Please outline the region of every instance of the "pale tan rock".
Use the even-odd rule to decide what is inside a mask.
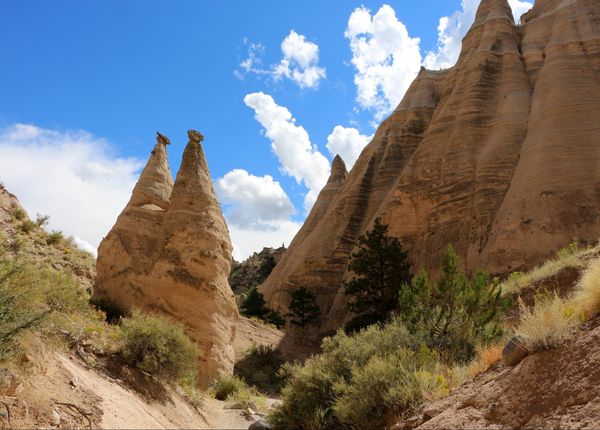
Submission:
[[[464,39],[460,56],[454,68],[435,72],[422,70],[395,111],[382,123],[335,196],[328,195],[326,204],[318,200],[314,207],[327,206],[301,228],[284,257],[260,289],[271,307],[285,309],[290,297],[282,292],[302,286],[316,292],[324,323],[321,329],[325,333],[340,327],[348,316],[341,286],[346,278],[347,261],[359,236],[369,229],[376,217],[381,216],[392,234],[402,240],[416,269],[423,267],[436,274],[441,254],[449,244],[454,245],[469,272],[481,267],[497,275],[532,267],[574,239],[596,242],[600,231],[600,27],[600,1],[583,0],[538,0],[533,9],[522,17],[523,25],[515,25],[507,0],[482,0],[472,27]]]
[[[102,242],[98,254],[98,278],[93,300],[105,301],[125,311],[135,307],[169,315],[184,325],[187,333],[200,349],[200,362],[198,368],[200,386],[206,388],[219,373],[232,373],[234,356],[232,345],[238,316],[233,295],[227,280],[230,269],[232,248],[227,227],[213,189],[209,171],[201,144],[202,134],[192,130],[187,133],[190,140],[184,152],[181,166],[174,185],[169,172],[164,140],[161,136],[133,193],[132,199],[109,234]]]

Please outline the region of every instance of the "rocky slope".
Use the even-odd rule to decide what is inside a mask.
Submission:
[[[170,141],[159,134],[156,145],[129,202],[119,217],[114,227],[99,246],[96,283],[92,299],[96,302],[125,311],[135,308],[167,314],[183,324],[188,334],[200,348],[198,372],[199,385],[206,388],[219,373],[232,373],[234,354],[232,345],[235,334],[238,314],[233,295],[227,280],[231,265],[231,244],[227,227],[213,188],[201,143],[202,137],[198,132],[189,131],[189,139],[176,180],[172,181],[167,158],[166,146]]]
[[[242,262],[238,262],[233,260],[231,272],[229,276],[229,283],[235,295],[239,297],[245,293],[250,288],[260,285],[269,275],[280,260],[287,249],[283,246],[277,249],[265,247],[262,251],[255,253]]]
[[[408,250],[415,268],[424,267],[435,272],[441,252],[452,243],[465,262],[467,269],[483,268],[497,275],[530,267],[576,237],[589,243],[596,240],[600,231],[600,126],[600,2],[596,0],[537,0],[533,9],[522,17],[522,25],[515,25],[507,0],[482,0],[472,27],[464,39],[460,56],[454,68],[438,72],[422,70],[393,114],[383,122],[345,180],[334,193],[323,190],[309,218],[261,290],[271,307],[285,309],[290,298],[282,292],[302,286],[310,288],[317,294],[324,318],[323,332],[338,328],[346,317],[344,296],[340,291],[348,259],[358,237],[369,229],[376,217],[381,216],[394,236],[400,237]]]

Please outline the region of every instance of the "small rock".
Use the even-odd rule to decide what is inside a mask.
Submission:
[[[99,357],[103,357],[106,356],[106,352],[102,349],[94,346],[93,348],[92,346],[91,352],[95,355]]]
[[[70,379],[69,383],[73,388],[77,388],[79,385],[79,381],[75,378],[71,378],[73,379]]]
[[[0,409],[0,417],[5,418],[6,418],[8,414],[7,414],[6,410],[2,409]]]
[[[423,423],[422,417],[418,416],[413,416],[402,422],[400,422],[394,425],[389,429],[392,430],[406,430],[413,429],[417,427]]]
[[[502,359],[505,365],[510,366],[514,366],[521,362],[522,360],[530,354],[530,352],[526,345],[525,340],[519,336],[515,336],[506,344],[503,350],[502,355]]]
[[[0,368],[0,388],[3,394],[9,396],[14,396],[22,384],[21,383],[17,375],[11,370],[7,368]]]
[[[52,409],[51,424],[54,426],[59,426],[61,421],[61,415],[54,409]]]
[[[443,412],[443,410],[439,408],[431,407],[427,407],[423,412],[423,421],[427,421],[438,415]]]
[[[272,426],[264,419],[259,419],[253,423],[249,426],[249,430],[268,430],[272,429]]]

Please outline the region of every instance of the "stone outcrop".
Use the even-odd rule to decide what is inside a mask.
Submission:
[[[97,279],[92,300],[126,311],[136,308],[168,315],[181,323],[200,349],[199,384],[205,388],[220,373],[233,371],[233,344],[238,316],[233,295],[227,281],[231,265],[231,244],[227,227],[213,188],[204,153],[201,145],[202,135],[195,131],[188,131],[189,141],[184,152],[181,167],[173,184],[166,152],[167,139],[159,133],[156,145],[127,205],[110,232],[102,242],[98,250]]]
[[[531,267],[574,239],[595,242],[600,234],[600,19],[600,0],[538,0],[532,10],[523,16],[520,25],[515,24],[507,0],[482,0],[472,27],[464,39],[460,56],[454,68],[441,71],[422,70],[395,111],[383,122],[336,193],[321,194],[311,214],[280,263],[260,289],[271,306],[284,310],[290,297],[283,293],[303,285],[316,293],[324,318],[323,332],[338,328],[347,316],[344,296],[340,289],[350,254],[359,236],[369,229],[376,217],[381,216],[393,235],[400,238],[409,252],[414,267],[436,271],[442,251],[452,243],[470,272],[479,267],[499,275]]]

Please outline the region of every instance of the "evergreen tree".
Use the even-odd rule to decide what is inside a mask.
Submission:
[[[292,300],[289,306],[290,312],[287,316],[291,318],[290,322],[304,329],[309,324],[315,321],[320,315],[320,309],[316,303],[316,299],[313,293],[306,288],[301,288],[291,293]]]
[[[502,332],[499,322],[500,316],[510,308],[512,299],[502,297],[498,281],[490,279],[489,275],[483,272],[478,272],[471,278],[466,277],[460,265],[460,260],[453,247],[449,246],[443,257],[441,275],[437,283],[432,283],[425,272],[421,272],[413,281],[411,285],[400,293],[400,309],[399,318],[404,322],[408,329],[414,333],[421,332],[429,346],[439,351],[448,361],[467,361],[475,355],[475,345],[487,343],[501,336]]]
[[[240,307],[240,311],[244,316],[249,317],[264,318],[268,311],[263,295],[259,292],[256,286],[252,286],[248,291]]]
[[[407,260],[407,253],[403,250],[399,239],[388,236],[388,227],[377,217],[373,229],[361,236],[358,241],[359,249],[351,255],[348,269],[355,274],[354,278],[345,285],[345,293],[349,300],[348,308],[356,315],[346,326],[347,331],[354,331],[375,323],[381,323],[387,321],[398,307],[398,297],[403,285],[409,283],[411,279],[409,262]]]

